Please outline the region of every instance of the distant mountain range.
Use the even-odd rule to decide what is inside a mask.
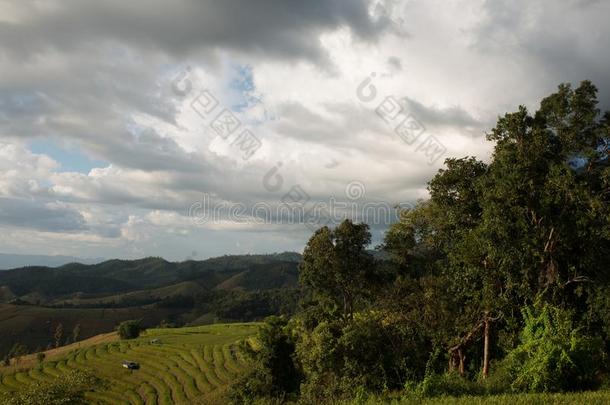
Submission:
[[[69,263],[58,267],[38,266],[28,266],[7,270],[0,272],[0,302],[9,302],[16,299],[33,304],[51,305],[77,298],[93,298],[97,301],[100,297],[131,293],[143,291],[164,288],[165,294],[170,286],[176,286],[176,294],[163,295],[184,295],[184,282],[194,282],[204,289],[231,290],[262,290],[296,286],[297,267],[302,257],[297,253],[287,252],[270,255],[257,255],[225,256],[199,261],[170,262],[158,257],[150,257],[137,260],[126,260],[114,259],[95,264]]]
[[[9,269],[28,266],[37,266],[56,267],[71,263],[96,264],[106,260],[102,258],[81,258],[77,257],[56,255],[57,256],[39,255],[30,255],[10,254],[0,253],[0,270],[4,270]]]
[[[180,325],[196,325],[222,321],[245,321],[258,320],[272,314],[289,313],[296,307],[297,293],[298,266],[302,256],[297,253],[287,252],[278,254],[225,256],[199,261],[170,262],[158,257],[150,257],[137,260],[109,260],[94,264],[70,263],[58,267],[28,266],[0,271],[0,359],[17,342],[24,344],[31,350],[37,347],[43,348],[54,342],[54,332],[60,323],[67,334],[80,324],[82,338],[112,331],[119,322],[129,319],[141,319],[145,327],[156,326],[162,321]]]

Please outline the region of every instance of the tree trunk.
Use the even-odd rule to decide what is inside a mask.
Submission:
[[[464,371],[464,357],[462,353],[461,347],[458,346],[452,349],[449,354],[449,372],[453,372],[456,368],[461,375]]]
[[[489,313],[486,311],[484,321],[484,347],[483,370],[483,378],[487,378],[489,371],[489,332],[490,324]]]
[[[449,354],[448,367],[448,372],[451,373],[453,372],[455,365],[455,357],[453,352],[450,352]]]
[[[463,376],[465,372],[465,360],[466,358],[462,350],[461,346],[456,346],[450,350],[449,357],[449,372],[453,372],[457,366],[458,373]]]
[[[464,376],[465,372],[465,356],[460,348],[459,350],[458,348],[459,364],[459,371],[460,375]]]
[[[344,292],[343,295],[343,313],[344,319],[351,321],[353,320],[353,299],[351,295],[351,294]]]

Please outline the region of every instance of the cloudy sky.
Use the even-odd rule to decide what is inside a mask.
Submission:
[[[333,200],[347,204],[407,204],[426,197],[426,183],[447,157],[473,155],[487,160],[492,146],[484,138],[498,116],[523,104],[532,109],[560,83],[590,79],[598,86],[603,108],[610,99],[610,2],[590,0],[535,1],[379,0],[223,0],[183,0],[167,1],[0,0],[0,252],[131,258],[153,255],[175,260],[230,254],[302,250],[311,228],[276,214],[285,203],[309,205]],[[270,213],[265,221],[247,219],[264,208]],[[384,223],[372,226],[376,240],[382,237]]]

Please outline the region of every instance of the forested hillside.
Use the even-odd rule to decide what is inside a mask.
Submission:
[[[297,266],[302,256],[294,252],[269,255],[224,256],[203,261],[169,262],[159,258],[149,258],[138,260],[111,260],[95,265],[69,264],[55,268],[28,267],[0,272],[0,356],[22,354],[64,344],[113,330],[119,322],[131,319],[141,319],[146,328],[161,324],[174,326],[207,324],[220,321],[254,321],[272,315],[293,313],[296,307]],[[74,328],[80,329],[77,337],[73,335]]]
[[[0,286],[26,301],[28,295],[37,295],[42,303],[52,302],[56,299],[73,294],[107,294],[158,288],[186,281],[195,281],[209,289],[232,277],[245,272],[249,274],[248,282],[235,287],[252,290],[268,288],[267,284],[260,281],[256,275],[268,274],[283,277],[275,281],[277,286],[294,284],[296,274],[295,270],[301,256],[295,253],[284,253],[272,255],[227,256],[200,261],[169,262],[161,258],[148,258],[137,260],[111,260],[93,265],[74,263],[55,268],[41,267],[27,267],[0,272]]]

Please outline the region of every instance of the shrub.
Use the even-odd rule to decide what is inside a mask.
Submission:
[[[141,321],[137,320],[128,320],[130,321],[125,321],[120,324],[118,328],[118,333],[121,339],[132,339],[137,338],[144,329],[141,324]]]
[[[49,382],[34,383],[15,393],[7,394],[4,397],[0,396],[0,403],[7,405],[29,405],[33,404],[60,405],[68,404],[73,405],[78,405],[87,403],[84,398],[84,393],[98,387],[103,387],[104,383],[88,371],[74,370],[62,375],[62,378]]]
[[[486,393],[485,387],[482,383],[475,381],[471,381],[455,372],[447,372],[449,373],[427,375],[422,381],[418,383],[408,382],[405,386],[405,391],[416,397],[458,396],[469,395],[482,395]]]
[[[511,381],[511,388],[515,391],[527,391],[544,392],[585,389],[589,388],[594,385],[596,372],[599,364],[596,360],[602,349],[602,342],[597,338],[592,338],[583,334],[581,330],[574,325],[572,312],[564,309],[546,304],[538,308],[527,307],[523,310],[524,326],[521,335],[521,342],[517,348],[510,352],[500,366],[504,368]]]
[[[233,403],[251,403],[256,399],[283,399],[297,393],[301,380],[300,370],[295,361],[295,345],[287,321],[281,317],[268,317],[256,336],[256,349],[247,343],[242,344],[242,349],[252,362],[252,370],[231,386],[229,397]]]
[[[300,403],[307,404],[332,404],[357,398],[362,396],[368,390],[357,381],[346,377],[342,378],[333,373],[328,372],[324,373],[319,373],[308,376],[308,380],[301,385],[300,398]]]
[[[403,328],[399,323],[393,322],[382,314],[370,312],[356,314],[353,320],[347,322],[339,321],[321,321],[310,333],[301,333],[297,351],[307,379],[305,390],[311,388],[312,392],[326,390],[327,394],[339,399],[354,395],[354,387],[361,387],[367,391],[378,392],[402,388],[406,380],[417,380],[423,378],[427,361],[431,355],[430,350],[431,343],[415,328]]]

